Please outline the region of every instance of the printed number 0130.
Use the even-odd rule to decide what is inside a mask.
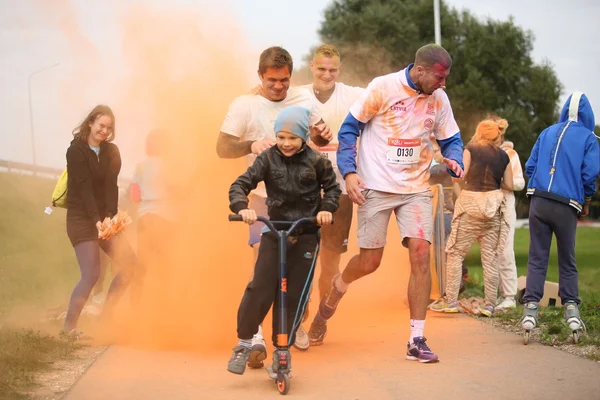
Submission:
[[[414,149],[412,148],[404,148],[400,147],[398,148],[397,149],[397,156],[400,157],[412,157],[414,153]]]

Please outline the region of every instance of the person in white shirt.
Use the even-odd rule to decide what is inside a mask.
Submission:
[[[293,61],[289,52],[277,45],[263,51],[259,57],[258,76],[261,81],[261,89],[259,94],[248,94],[237,97],[230,105],[218,137],[216,149],[218,156],[222,158],[246,158],[248,166],[252,165],[258,155],[275,144],[274,122],[281,111],[290,106],[301,106],[310,110],[309,126],[311,142],[319,146],[326,146],[332,137],[329,127],[322,120],[315,102],[306,88],[290,87],[293,65]],[[248,366],[252,368],[261,368],[267,355],[261,327],[254,338]],[[263,182],[249,196],[249,207],[257,212],[257,215],[267,216],[266,192]],[[262,228],[260,224],[254,224],[249,227],[250,233],[249,244],[254,250],[254,262],[257,258]]]
[[[336,161],[336,155],[338,147],[338,132],[351,106],[365,90],[363,88],[350,86],[337,81],[341,70],[341,60],[339,51],[332,45],[325,44],[320,46],[314,51],[312,60],[310,65],[313,76],[313,83],[304,86],[309,92],[315,101],[321,116],[332,132],[333,138],[327,146],[313,146],[331,161],[339,184],[342,190],[338,209],[334,215],[335,223],[321,228],[321,245],[319,255],[321,270],[318,282],[319,294],[320,298],[324,297],[334,276],[339,272],[339,267],[341,254],[346,252],[353,213],[353,204],[347,194],[344,180],[339,171]],[[296,341],[295,346],[301,350],[306,350],[312,342],[317,345],[322,343],[317,341],[310,341],[310,333],[305,337],[304,327],[300,326],[296,334]]]
[[[169,243],[165,242],[164,237],[172,237],[175,233],[175,210],[173,201],[181,191],[174,174],[168,174],[167,161],[171,148],[169,133],[163,130],[155,129],[147,134],[145,157],[136,166],[130,190],[131,201],[137,205],[137,251],[139,260],[142,267],[131,287],[141,293],[145,274],[149,271],[155,271],[161,284],[151,290],[153,297],[160,298],[164,297],[169,284]]]
[[[462,161],[463,145],[448,97],[443,89],[452,64],[451,56],[440,46],[431,44],[422,47],[416,52],[415,63],[398,72],[375,78],[368,86],[365,92],[352,107],[341,128],[338,137],[337,165],[345,180],[347,192],[351,200],[358,205],[358,242],[360,253],[352,258],[342,273],[334,277],[327,294],[321,301],[313,323],[322,341],[326,332],[326,321],[331,318],[350,283],[373,272],[379,267],[386,243],[387,229],[390,216],[394,211],[402,238],[402,243],[409,251],[411,273],[408,290],[411,332],[407,348],[407,359],[426,363],[439,361],[439,357],[430,350],[423,334],[431,287],[430,260],[430,246],[432,238],[432,194],[429,188],[429,169],[434,153],[433,140],[439,144],[445,165],[453,177],[463,176]],[[358,167],[356,162],[357,150],[356,142],[360,135],[361,141],[358,151]]]
[[[518,153],[514,149],[513,143],[509,141],[504,141],[501,147],[509,156],[513,177],[513,191],[503,189],[508,217],[507,218],[510,222],[509,231],[506,245],[503,252],[498,255],[498,266],[500,282],[499,283],[500,295],[502,299],[495,310],[504,310],[516,307],[515,297],[518,291],[517,270],[514,249],[514,239],[516,219],[515,198],[514,191],[524,190],[525,182],[522,168]]]

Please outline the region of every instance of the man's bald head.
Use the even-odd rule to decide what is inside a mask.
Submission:
[[[448,52],[441,46],[434,44],[428,44],[418,49],[415,56],[415,66],[431,67],[436,64],[441,65],[445,69],[449,70],[452,65],[452,59]]]

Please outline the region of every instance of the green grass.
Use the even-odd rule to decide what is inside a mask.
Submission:
[[[587,326],[587,333],[581,340],[581,345],[591,345],[598,346],[598,351],[590,355],[591,359],[600,358],[600,268],[600,228],[582,227],[577,229],[576,244],[576,259],[579,272],[579,285],[582,302],[580,308],[581,316]],[[571,343],[571,332],[563,321],[563,308],[547,307],[540,310],[539,315],[540,341],[545,344],[556,345]],[[479,284],[468,284],[462,297],[478,296],[483,298],[482,275],[479,246],[475,244],[466,258],[469,274]],[[527,275],[527,265],[529,242],[529,229],[517,229],[515,235],[515,255],[517,264],[518,276]],[[550,256],[548,272],[546,280],[558,282],[558,260],[556,250],[556,241],[553,240]],[[517,325],[523,313],[523,307],[519,306],[516,310],[503,314],[496,314],[498,319],[502,320],[507,324]]]
[[[579,272],[579,276],[580,290],[596,292],[600,292],[600,257],[600,228],[582,227],[577,229],[576,240],[576,259]],[[518,276],[527,275],[527,267],[529,243],[529,229],[517,229],[515,233],[515,254]],[[556,250],[556,240],[553,240],[552,247],[550,254],[548,273],[546,280],[554,282],[558,282],[558,258]],[[481,267],[479,247],[476,243],[467,256],[466,261],[470,271],[477,271],[481,277]]]
[[[67,304],[72,289],[80,276],[73,249],[66,235],[65,210],[57,209],[51,216],[44,214],[44,208],[49,205],[55,180],[16,174],[0,173],[0,233],[2,238],[0,247],[0,399],[27,399],[26,391],[35,385],[35,373],[52,367],[53,362],[70,356],[78,345],[54,336],[27,329],[34,326],[57,333],[60,326],[47,326],[39,322],[48,308]]]
[[[23,175],[0,173],[0,228],[2,240],[0,242],[0,321],[7,315],[8,311],[22,305],[41,307],[66,303],[71,291],[80,276],[73,249],[66,235],[65,215],[67,211],[57,208],[52,215],[45,215],[44,208],[49,205],[55,180]]]

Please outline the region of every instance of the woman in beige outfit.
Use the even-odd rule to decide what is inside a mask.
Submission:
[[[498,254],[502,252],[507,238],[509,225],[506,219],[505,198],[502,189],[513,190],[513,178],[509,157],[505,151],[500,148],[508,123],[502,119],[486,119],[478,124],[474,137],[465,148],[463,161],[465,166],[465,185],[458,198],[455,205],[451,234],[446,247],[447,257],[447,272],[446,297],[431,306],[431,310],[441,312],[458,312],[457,302],[461,278],[461,266],[464,258],[476,239],[480,244],[484,279],[485,306],[481,313],[491,318],[497,301],[498,281]]]

